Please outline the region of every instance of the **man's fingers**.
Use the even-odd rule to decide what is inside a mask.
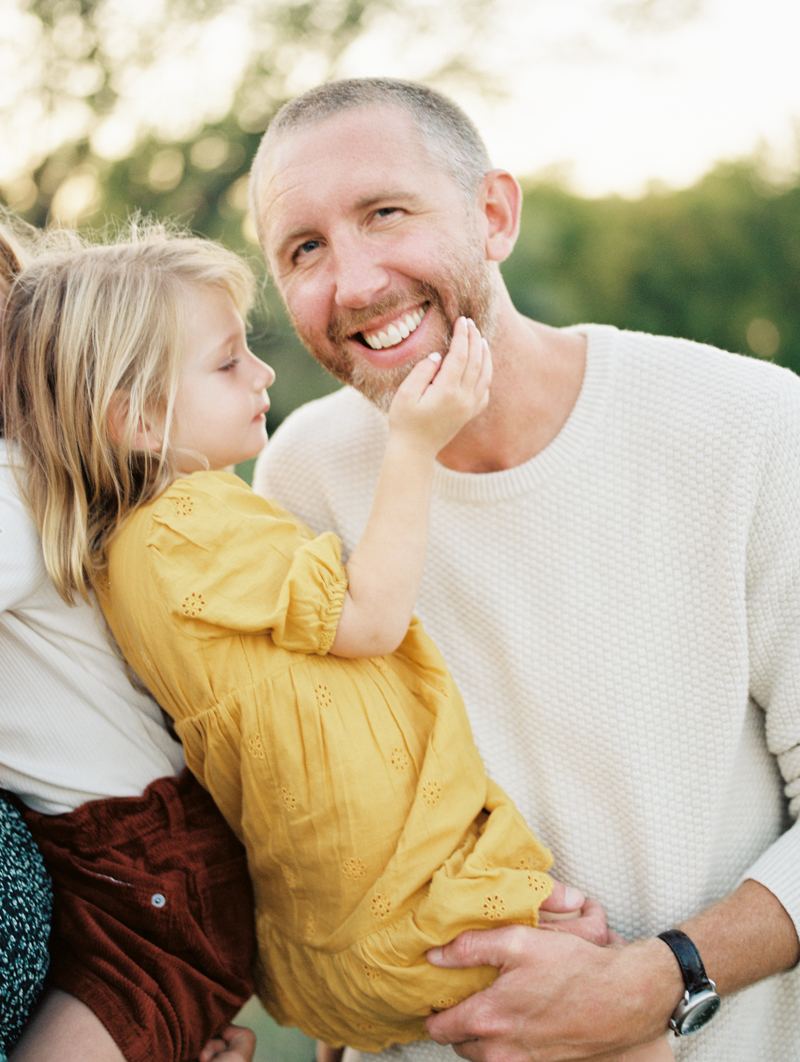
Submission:
[[[548,921],[543,919],[540,923],[539,928],[545,930],[569,933],[591,943],[602,947],[609,943],[609,934],[604,907],[593,899],[589,899],[583,905],[579,917]]]
[[[428,961],[437,966],[448,968],[462,968],[487,965],[499,968],[513,963],[522,943],[522,936],[531,930],[527,928],[513,925],[494,930],[467,930],[446,945],[431,949],[427,952]]]
[[[579,914],[586,901],[584,894],[577,889],[568,886],[561,882],[554,880],[551,893],[541,904],[540,911],[555,914]]]

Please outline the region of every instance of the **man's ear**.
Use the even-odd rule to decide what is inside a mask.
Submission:
[[[110,436],[115,443],[120,444],[125,440],[130,440],[130,445],[136,449],[145,449],[156,452],[160,451],[162,444],[162,436],[149,421],[131,409],[130,395],[126,391],[116,390],[112,396],[108,409],[108,428]]]
[[[494,169],[488,172],[483,179],[479,190],[478,203],[479,216],[482,223],[486,255],[489,261],[502,262],[508,257],[513,249],[519,232],[522,197],[521,189],[515,178],[505,170]]]

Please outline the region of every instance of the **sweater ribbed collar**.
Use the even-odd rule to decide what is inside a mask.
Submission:
[[[454,471],[437,464],[434,477],[434,494],[442,500],[480,503],[505,501],[536,489],[550,478],[565,471],[579,459],[599,428],[611,391],[618,331],[614,326],[598,325],[578,325],[564,331],[582,334],[587,337],[586,366],[579,396],[566,422],[557,436],[545,449],[528,461],[514,468],[491,473],[467,473]]]

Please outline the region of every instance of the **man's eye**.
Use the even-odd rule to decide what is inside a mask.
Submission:
[[[375,214],[379,217],[386,217],[398,211],[398,208],[394,207],[384,207],[378,209]]]
[[[301,256],[310,254],[320,246],[320,240],[308,240],[298,246],[293,255],[293,259],[296,260]]]

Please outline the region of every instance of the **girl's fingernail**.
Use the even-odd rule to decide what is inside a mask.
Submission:
[[[442,357],[440,353],[436,352],[433,352],[428,355],[428,358],[434,361],[434,362],[439,363],[442,361]]]

